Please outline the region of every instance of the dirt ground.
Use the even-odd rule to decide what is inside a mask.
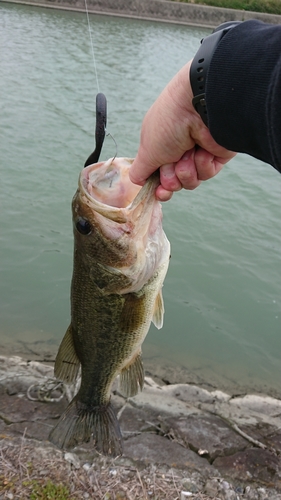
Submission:
[[[185,484],[183,474],[179,475],[179,471],[170,471],[153,466],[142,468],[130,465],[118,465],[103,457],[96,457],[94,466],[87,462],[80,468],[71,454],[66,457],[49,446],[36,447],[36,443],[23,437],[14,441],[6,438],[2,444],[0,459],[0,498],[19,499],[63,499],[67,500],[82,499],[114,499],[118,500],[125,499],[180,499]],[[204,499],[210,498],[199,491],[197,498]]]

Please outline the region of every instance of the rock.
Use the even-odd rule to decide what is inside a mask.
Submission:
[[[77,455],[73,453],[66,452],[64,456],[65,460],[69,462],[70,464],[74,466],[75,469],[79,469],[81,465],[80,462],[80,461]]]
[[[186,384],[175,384],[166,386],[160,388],[166,394],[174,397],[182,401],[189,403],[196,403],[196,405],[200,403],[214,403],[218,401],[223,402],[227,401],[231,398],[229,395],[220,391],[214,391],[210,392],[207,390],[194,385]]]
[[[14,379],[7,381],[6,386],[6,392],[9,396],[24,392],[25,390],[25,384],[20,380],[16,379]]]
[[[175,435],[180,437],[192,450],[205,450],[212,460],[219,456],[230,455],[249,446],[249,443],[243,438],[235,432],[220,418],[216,416],[206,414],[208,415],[190,415],[183,419],[183,417],[165,420],[175,432]],[[207,454],[201,452],[201,454]]]
[[[280,454],[281,450],[281,430],[280,430],[276,432],[270,432],[269,435],[268,435],[264,437],[264,441],[269,448],[273,448],[274,449]]]
[[[45,476],[49,474],[49,471],[45,469],[46,470],[42,469],[44,470],[40,470],[39,473],[40,476]]]
[[[6,434],[5,433],[7,430],[7,425],[4,420],[1,419],[1,413],[0,416],[0,435]]]
[[[87,472],[91,469],[91,465],[87,462],[84,464],[83,465],[83,469]]]
[[[213,498],[217,497],[219,484],[217,480],[215,479],[211,479],[207,481],[204,489],[204,493],[212,498]]]
[[[271,487],[280,488],[280,456],[271,452],[270,448],[281,451],[281,401],[265,396],[232,397],[220,391],[211,391],[189,384],[178,384],[162,386],[147,378],[144,391],[137,396],[128,400],[120,419],[121,427],[124,434],[124,455],[112,463],[112,480],[118,467],[128,467],[128,478],[136,473],[130,469],[144,468],[146,464],[159,464],[156,469],[172,475],[182,474],[182,481],[179,489],[185,496],[201,494],[205,485],[210,495],[214,495],[223,500],[268,500],[281,500],[281,496]],[[46,450],[47,456],[60,457],[62,452],[49,445],[47,439],[51,429],[68,404],[66,399],[57,403],[48,403],[29,400],[26,396],[26,389],[32,384],[42,384],[48,376],[52,376],[52,367],[35,362],[29,363],[18,357],[6,358],[0,355],[0,395],[0,433],[3,442],[21,443],[22,437],[34,439],[33,459],[42,457]],[[88,475],[91,481],[94,470],[100,470],[105,459],[96,452],[91,441],[75,448],[75,453],[70,453],[69,461],[73,467],[83,467],[80,472]],[[251,437],[266,444],[269,449],[254,448],[251,443],[236,432],[224,419],[236,424]],[[112,398],[115,407],[121,409],[126,401],[116,393]],[[38,470],[43,474],[45,467]],[[220,479],[220,472],[226,479]],[[69,471],[69,466],[66,462],[65,467]],[[211,466],[206,457],[213,462]],[[235,488],[230,484],[235,481]]]
[[[223,476],[237,479],[240,481],[249,482],[249,480],[254,481],[260,484],[265,484],[269,486],[275,484],[276,487],[281,488],[281,468],[280,457],[277,456],[269,451],[258,448],[250,448],[244,451],[240,451],[230,456],[220,457],[216,458],[213,464],[220,472]]]
[[[267,498],[267,493],[265,488],[258,488],[257,491],[259,499],[260,500],[266,500]]]
[[[42,440],[48,440],[49,433],[53,426],[55,422],[50,419],[43,422],[32,422],[24,421],[9,425],[9,433],[12,433],[14,435],[24,435],[28,438]]]
[[[44,363],[34,362],[28,362],[17,356],[8,357],[0,356],[0,386],[4,387],[6,392],[11,395],[21,392],[25,393],[27,389],[31,384],[35,384],[44,377],[53,377],[53,367],[42,364]]]
[[[191,492],[193,495],[193,493],[197,493],[199,492],[199,488],[198,487],[194,482],[186,480],[184,480],[182,485],[184,489],[185,490]]]
[[[230,484],[226,481],[222,481],[220,487],[221,485],[221,488],[222,490],[226,490],[230,489]]]
[[[240,426],[245,426],[254,428],[269,427],[269,426],[274,430],[280,429],[281,425],[281,420],[280,401],[270,397],[249,395],[242,398],[239,397],[230,399],[227,403],[219,402],[215,404],[215,412],[223,417]],[[199,407],[203,410],[208,410],[214,412],[214,406],[207,403],[204,403]]]
[[[235,488],[235,492],[241,495],[244,493],[244,488],[240,486],[238,486]]]
[[[126,438],[128,434],[136,432],[141,432],[150,430],[155,432],[155,428],[156,428],[159,422],[159,412],[147,409],[146,411],[140,408],[136,408],[128,405],[122,413],[119,421],[121,429],[124,434],[124,438]]]
[[[63,411],[67,404],[67,402],[63,401],[53,404],[48,404],[40,402],[29,401],[26,396],[20,398],[18,395],[10,396],[6,394],[1,395],[0,419],[0,424],[2,432],[8,432],[13,435],[24,434],[26,437],[33,438],[40,440],[47,440],[50,431],[54,424],[54,419],[58,418]]]
[[[224,499],[227,500],[239,500],[239,496],[235,491],[231,490],[228,490],[224,492]]]
[[[165,464],[171,467],[183,468],[192,471],[199,471],[204,474],[207,471],[215,473],[216,472],[206,459],[200,457],[192,451],[181,446],[177,443],[158,435],[144,433],[139,436],[136,436],[125,441],[124,446],[124,457],[130,457],[135,461],[139,461],[146,464],[150,463]]]
[[[246,395],[243,397],[235,397],[230,400],[230,405],[238,407],[241,409],[243,408],[245,412],[253,411],[267,415],[273,417],[277,415],[281,416],[280,415],[281,411],[281,401],[274,398],[268,396],[252,395]]]
[[[30,401],[27,397],[9,396],[6,394],[1,397],[0,417],[11,423],[15,423],[24,421],[28,422],[33,421],[44,420],[47,418],[57,418],[67,406],[67,401],[61,401],[58,403],[53,403],[47,404],[44,402]]]
[[[177,416],[186,416],[192,414],[199,414],[202,412],[200,410],[182,401],[178,400],[171,396],[168,396],[164,391],[156,389],[147,389],[136,396],[130,399],[130,403],[137,408],[141,408],[145,410],[153,411],[157,411],[159,415],[159,413],[164,413]]]

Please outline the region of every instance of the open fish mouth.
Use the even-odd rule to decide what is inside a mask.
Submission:
[[[130,181],[129,172],[133,159],[127,158],[115,158],[114,160],[110,159],[105,162],[101,162],[89,166],[83,169],[80,175],[79,186],[81,196],[85,196],[89,205],[97,212],[107,218],[119,223],[126,223],[132,211],[135,211],[137,206],[141,206],[144,201],[154,196],[155,190],[159,182],[159,178],[157,174],[152,176],[143,187],[134,184]]]
[[[123,158],[117,158],[115,159],[97,163],[85,168],[81,173],[82,185],[87,196],[94,200],[111,207],[122,208],[128,207],[132,202],[141,189],[141,187],[134,184],[130,181],[128,172],[133,161],[133,159]]]

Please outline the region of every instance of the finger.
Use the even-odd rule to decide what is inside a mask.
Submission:
[[[199,186],[201,182],[199,178],[194,160],[195,152],[194,148],[191,150],[186,152],[182,157],[175,165],[175,173],[179,181],[184,189],[192,190]]]
[[[166,190],[160,185],[159,185],[156,190],[156,197],[159,201],[164,202],[170,200],[173,194],[173,192]]]
[[[174,162],[169,164],[161,165],[160,170],[160,182],[163,188],[168,191],[177,191],[181,189],[182,187],[181,183],[175,173],[175,166]]]
[[[235,157],[235,153],[229,152],[229,155],[225,158],[215,156],[202,148],[198,148],[195,152],[194,157],[194,161],[195,167],[197,171],[197,176],[199,180],[207,180],[213,178],[234,155]]]

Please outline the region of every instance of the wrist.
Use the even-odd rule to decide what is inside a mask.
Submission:
[[[201,40],[201,45],[192,62],[190,69],[190,80],[193,96],[192,103],[194,108],[207,127],[208,125],[208,119],[206,99],[205,94],[207,77],[210,64],[214,53],[221,40],[232,28],[241,23],[240,21],[228,22],[222,24],[210,35]]]
[[[184,117],[185,122],[189,129],[194,127],[197,122],[202,125],[202,121],[199,115],[196,110],[192,104],[193,97],[193,92],[190,79],[190,70],[193,60],[191,60],[183,66],[175,76],[168,86],[166,88],[169,94],[171,101],[175,103],[175,117],[180,116]]]

